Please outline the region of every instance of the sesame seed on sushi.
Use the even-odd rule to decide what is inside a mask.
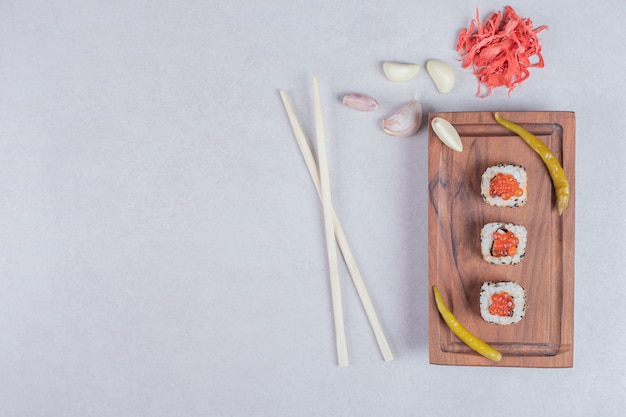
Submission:
[[[481,231],[480,237],[481,245],[481,253],[484,260],[492,264],[499,265],[514,265],[519,263],[525,255],[525,251],[527,239],[527,230],[522,226],[511,223],[493,222],[484,225]]]
[[[498,207],[522,207],[526,202],[527,198],[528,178],[526,169],[522,166],[518,165],[504,164],[499,164],[487,168],[481,178],[481,196],[488,204]]]
[[[483,283],[480,294],[480,306],[481,316],[486,322],[498,325],[509,325],[517,323],[524,317],[526,309],[526,291],[521,285],[515,282],[508,282],[504,281],[496,282],[491,281]]]

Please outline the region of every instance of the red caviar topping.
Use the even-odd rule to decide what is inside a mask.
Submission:
[[[508,200],[512,197],[521,197],[524,193],[523,189],[519,187],[519,183],[512,174],[508,174],[498,173],[495,177],[491,179],[490,186],[490,196],[493,197],[499,196],[504,200]]]
[[[501,231],[493,232],[493,243],[491,252],[493,256],[497,257],[512,256],[517,253],[517,246],[519,243],[519,239],[511,231],[505,232]]]
[[[512,297],[506,292],[492,294],[491,299],[492,303],[489,309],[489,314],[505,317],[510,317],[513,315],[513,311],[515,307]]]

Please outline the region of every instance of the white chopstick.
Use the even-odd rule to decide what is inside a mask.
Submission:
[[[384,361],[390,361],[394,359],[393,355],[377,314],[363,280],[349,245],[338,218],[333,212],[336,239],[345,261],[362,304],[365,311],[383,357]],[[307,139],[285,91],[279,91],[292,128],[293,132],[304,160],[319,196],[321,197],[321,193],[320,178],[317,166]]]
[[[333,212],[327,156],[326,144],[324,130],[323,118],[317,78],[313,77],[314,103],[314,109],[317,143],[319,169],[320,175],[321,191],[329,269],[336,342],[338,366],[348,366],[348,355],[344,324],[343,310],[337,258],[337,247],[335,239],[335,234],[333,216]]]

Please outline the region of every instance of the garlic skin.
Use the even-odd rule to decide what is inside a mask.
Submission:
[[[442,61],[438,60],[429,60],[426,64],[426,68],[428,73],[433,80],[439,92],[445,94],[449,93],[452,89],[455,82],[455,76],[454,72],[450,66],[446,63]]]
[[[434,117],[431,122],[431,126],[433,130],[437,136],[445,145],[449,147],[453,150],[458,152],[462,152],[463,148],[462,141],[458,132],[451,123],[444,119],[440,117]]]
[[[415,100],[406,104],[389,117],[383,120],[383,130],[389,135],[397,137],[407,137],[412,135],[418,131],[422,122],[422,108],[420,102]]]
[[[405,82],[415,77],[420,69],[420,65],[416,64],[403,63],[393,62],[383,62],[383,71],[388,79],[395,82]]]
[[[372,97],[366,95],[360,94],[349,94],[344,96],[342,102],[344,105],[352,109],[360,111],[367,112],[375,110],[379,107],[378,101]]]

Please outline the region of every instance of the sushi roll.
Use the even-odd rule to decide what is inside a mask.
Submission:
[[[525,250],[527,238],[527,230],[522,226],[510,223],[494,222],[483,225],[480,237],[481,245],[481,253],[484,260],[492,264],[499,265],[513,265],[518,264],[525,255]]]
[[[526,309],[526,291],[521,285],[515,282],[486,282],[481,286],[480,299],[480,309],[482,318],[487,322],[498,325],[509,325],[517,323],[524,317]]]
[[[527,197],[528,178],[526,169],[520,165],[498,164],[487,168],[481,179],[481,194],[484,201],[493,206],[500,207],[521,207],[526,203]]]

